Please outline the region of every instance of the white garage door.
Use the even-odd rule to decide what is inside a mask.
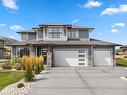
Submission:
[[[54,56],[53,54],[54,58],[55,63],[54,61],[55,64],[53,65],[58,66],[76,66],[85,65],[86,59],[85,60],[86,56],[86,53],[84,49],[84,53],[81,54],[79,51],[80,50],[72,50],[68,49],[70,50],[54,50]]]
[[[111,50],[94,50],[94,65],[97,66],[113,66],[113,61],[111,53]]]

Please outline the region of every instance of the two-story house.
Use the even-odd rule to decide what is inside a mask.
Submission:
[[[12,46],[12,55],[15,57],[21,57],[24,55],[33,55],[37,56],[41,55],[45,52],[47,52],[47,64],[51,66],[114,66],[115,64],[115,46],[119,45],[118,44],[112,43],[94,39],[89,38],[89,34],[94,30],[94,28],[82,27],[68,24],[54,23],[50,23],[48,24],[42,24],[35,28],[32,28],[32,30],[29,30],[18,32],[21,36],[21,42],[15,43],[16,44],[11,44],[8,46]]]
[[[4,40],[2,39],[0,39],[0,58],[3,58],[4,46]]]

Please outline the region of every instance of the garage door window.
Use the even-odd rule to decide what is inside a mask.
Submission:
[[[79,60],[78,58],[79,62],[79,65],[85,65],[85,63],[86,59],[85,61],[86,55],[86,50],[82,49],[78,51],[79,55],[78,54]]]
[[[85,57],[85,55],[79,55],[79,57]]]
[[[85,59],[79,59],[79,61],[85,61]]]

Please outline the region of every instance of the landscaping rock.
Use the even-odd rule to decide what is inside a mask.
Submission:
[[[7,87],[0,91],[0,95],[28,95],[28,91],[32,84],[33,83],[27,82],[23,82],[23,80],[20,81],[20,82],[12,84],[12,85],[7,86]],[[24,85],[24,87],[18,88],[17,87],[18,84],[22,82]]]

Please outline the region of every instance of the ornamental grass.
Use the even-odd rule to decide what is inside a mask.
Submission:
[[[34,77],[33,70],[35,74],[39,74],[44,68],[43,64],[44,62],[44,57],[43,56],[37,57],[38,56],[33,56],[27,57],[29,56],[23,56],[21,60],[23,70],[25,70],[25,80],[28,81],[28,82],[33,80]]]

